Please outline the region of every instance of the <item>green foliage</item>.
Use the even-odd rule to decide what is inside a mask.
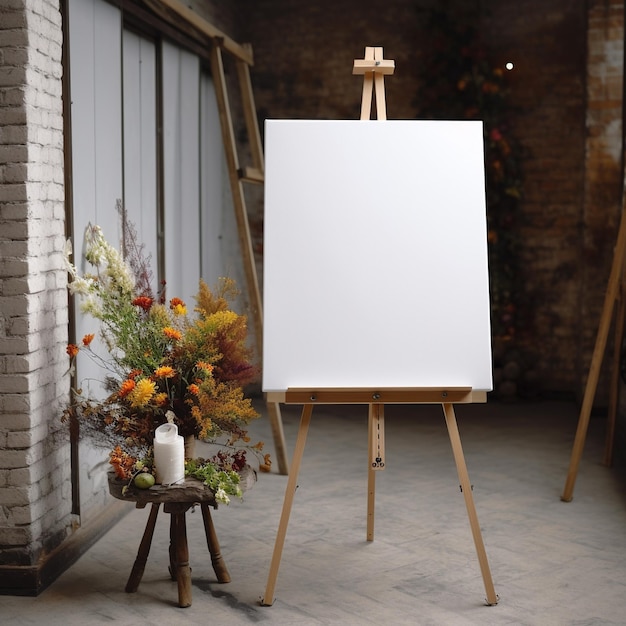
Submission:
[[[217,468],[214,463],[205,461],[202,459],[187,460],[185,466],[185,475],[193,477],[200,480],[214,492],[217,501],[225,504],[229,504],[230,500],[229,496],[234,496],[242,499],[243,495],[240,485],[240,476],[236,471]]]

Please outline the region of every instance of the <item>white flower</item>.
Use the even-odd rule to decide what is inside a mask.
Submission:
[[[218,488],[215,494],[215,497],[216,501],[220,502],[227,505],[230,503],[230,499],[223,488]]]
[[[74,277],[78,274],[76,269],[70,260],[73,252],[71,240],[67,238],[64,248],[63,253],[64,263],[68,272]]]
[[[93,296],[89,291],[86,299],[80,306],[82,312],[90,315],[97,319],[101,319],[103,315],[103,311],[99,300]]]
[[[89,296],[95,291],[97,283],[93,278],[89,277],[83,277],[76,275],[78,274],[73,273],[74,279],[69,283],[68,288],[71,294],[75,294],[77,293],[85,296]]]
[[[99,267],[105,258],[106,243],[100,227],[96,225],[88,224],[85,234],[85,249],[84,256],[90,263],[96,267]]]

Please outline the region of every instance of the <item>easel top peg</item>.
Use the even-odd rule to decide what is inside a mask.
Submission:
[[[377,120],[387,120],[384,86],[384,76],[393,74],[395,69],[395,62],[392,60],[385,60],[383,57],[383,47],[366,47],[365,52],[365,59],[354,59],[353,74],[358,75],[363,75],[364,77],[360,120],[370,120],[371,112],[373,90],[375,86]]]
[[[353,75],[363,75],[369,72],[377,73],[385,75],[392,75],[395,70],[395,60],[383,59],[383,47],[366,47],[365,59],[355,59],[353,66]]]

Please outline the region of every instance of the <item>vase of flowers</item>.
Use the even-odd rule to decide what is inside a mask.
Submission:
[[[237,474],[247,463],[246,451],[253,451],[260,459],[259,470],[269,472],[270,458],[262,453],[262,442],[251,445],[246,426],[259,416],[242,389],[258,375],[246,343],[246,318],[229,309],[229,300],[236,292],[233,280],[224,279],[212,290],[201,280],[192,315],[184,301],[176,297],[165,299],[165,285],[157,296],[151,292],[149,269],[138,245],[126,259],[106,241],[99,226],[89,226],[86,235],[85,259],[95,271],[81,275],[71,260],[71,245],[66,250],[70,292],[82,298],[81,310],[99,322],[100,337],[107,352],[106,358],[91,348],[95,334],[85,335],[80,343],[69,345],[67,350],[72,363],[80,352],[85,352],[101,366],[106,398],[86,397],[78,385],[74,388],[71,402],[64,412],[64,420],[76,420],[82,433],[96,444],[108,447],[111,465],[119,478],[130,482],[140,473],[153,473],[153,445],[155,429],[168,421],[175,422],[179,433],[190,442],[197,438],[218,444],[220,450],[213,458],[197,460],[188,466],[196,476],[223,473],[223,484],[213,481],[216,491],[236,493]],[[126,225],[131,231],[131,240],[136,241],[133,228]]]

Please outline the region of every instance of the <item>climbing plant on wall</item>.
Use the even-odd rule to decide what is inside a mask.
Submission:
[[[488,238],[493,337],[510,341],[514,337],[519,320],[517,227],[519,205],[522,193],[521,160],[521,148],[511,132],[509,118],[513,110],[508,87],[509,73],[505,67],[494,62],[479,37],[477,15],[454,15],[442,9],[424,11],[427,40],[423,42],[420,87],[416,102],[419,118],[482,120],[484,127]]]

